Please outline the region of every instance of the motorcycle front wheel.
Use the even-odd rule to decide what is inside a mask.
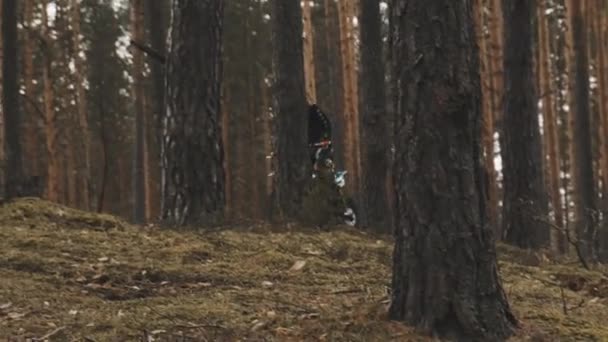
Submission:
[[[357,225],[357,209],[354,200],[351,198],[347,198],[345,201],[345,210],[343,216],[345,225],[353,226],[353,227]]]

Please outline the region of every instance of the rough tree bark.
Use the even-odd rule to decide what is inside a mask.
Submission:
[[[224,0],[173,0],[168,59],[166,66],[166,97],[167,107],[163,137],[162,178],[162,217],[165,222],[179,225],[199,223],[214,223],[222,217],[225,203],[222,136],[220,98],[222,71],[221,55]]]
[[[396,242],[394,255],[392,303],[389,312],[391,318],[402,320],[431,332],[458,340],[485,340],[500,341],[512,334],[516,321],[511,311],[498,274],[492,227],[488,226],[485,206],[481,135],[481,94],[478,67],[478,53],[473,24],[473,1],[432,0],[420,1],[396,0],[391,10],[392,51],[397,99],[395,118],[396,157],[394,166],[396,193]]]
[[[21,116],[19,102],[18,64],[17,25],[18,12],[16,0],[3,0],[2,19],[2,26],[3,58],[2,62],[3,72],[3,109],[5,122],[4,131],[6,141],[5,148],[6,163],[5,164],[6,179],[5,188],[5,198],[12,198],[19,195],[19,183],[22,178],[22,161],[20,139],[20,128]]]
[[[374,226],[382,232],[388,232],[387,225],[389,223],[386,182],[388,167],[389,139],[386,114],[386,101],[384,85],[385,74],[382,43],[380,9],[378,0],[362,0],[361,5],[361,34],[360,91],[361,139],[364,143],[361,147],[361,212],[362,224],[366,226]]]
[[[273,49],[274,95],[275,128],[276,142],[274,146],[277,160],[277,168],[275,176],[274,203],[279,215],[283,217],[292,218],[296,217],[305,187],[310,176],[311,167],[307,147],[307,107],[305,95],[305,87],[303,63],[302,18],[300,3],[296,1],[271,0],[272,10],[271,20]]]
[[[576,217],[576,229],[578,238],[585,257],[594,258],[594,243],[596,236],[596,213],[597,209],[593,165],[591,118],[591,113],[589,105],[589,66],[587,44],[587,37],[584,24],[582,7],[586,2],[586,0],[571,1],[573,46],[574,50],[574,104],[574,135],[573,140],[575,153],[573,158],[576,162],[575,174],[577,206]]]
[[[535,248],[548,247],[550,243],[550,227],[545,221],[548,215],[547,198],[543,174],[542,148],[539,124],[536,90],[534,75],[533,19],[536,13],[536,0],[503,0],[505,57],[504,62],[504,74],[505,100],[503,126],[504,143],[501,147],[503,167],[503,187],[504,191],[503,210],[503,228],[507,242],[521,248]]]

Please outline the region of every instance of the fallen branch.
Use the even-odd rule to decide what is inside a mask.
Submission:
[[[583,307],[586,303],[587,302],[583,299],[575,306],[568,308],[567,302],[564,291],[563,287],[560,287],[561,296],[562,302],[562,308],[565,315],[568,315],[568,311],[572,311]]]
[[[567,242],[574,247],[580,262],[585,269],[590,270],[591,269],[581,250],[580,246],[579,241],[573,241],[570,235],[569,230],[561,227],[548,220],[538,217],[533,218],[540,222],[548,225],[554,229],[565,235]]]
[[[331,294],[349,294],[353,293],[364,292],[364,290],[362,289],[345,289],[343,290],[336,290],[331,292]]]
[[[66,328],[66,326],[61,326],[43,336],[39,338],[35,338],[32,340],[37,341],[42,341],[46,340],[60,332]]]

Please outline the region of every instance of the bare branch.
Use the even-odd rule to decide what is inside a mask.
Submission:
[[[166,62],[166,56],[161,52],[157,51],[150,47],[145,45],[142,43],[137,42],[131,38],[130,43],[130,44],[142,51],[160,63],[164,65]]]
[[[585,269],[590,270],[591,269],[581,250],[579,240],[575,241],[571,238],[569,230],[561,227],[546,219],[538,217],[534,217],[534,219],[542,223],[546,224],[565,235],[567,242],[572,245],[575,249],[580,262]]]

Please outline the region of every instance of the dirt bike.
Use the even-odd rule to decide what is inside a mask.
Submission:
[[[344,210],[339,219],[349,226],[357,226],[357,210],[353,199],[347,196],[345,187],[346,185],[346,176],[349,171],[343,170],[336,170],[335,167],[332,156],[331,141],[323,141],[310,146],[314,148],[313,169],[312,179],[318,178],[320,172],[328,172],[333,179],[333,183],[337,190],[339,198],[341,202],[341,206]]]

